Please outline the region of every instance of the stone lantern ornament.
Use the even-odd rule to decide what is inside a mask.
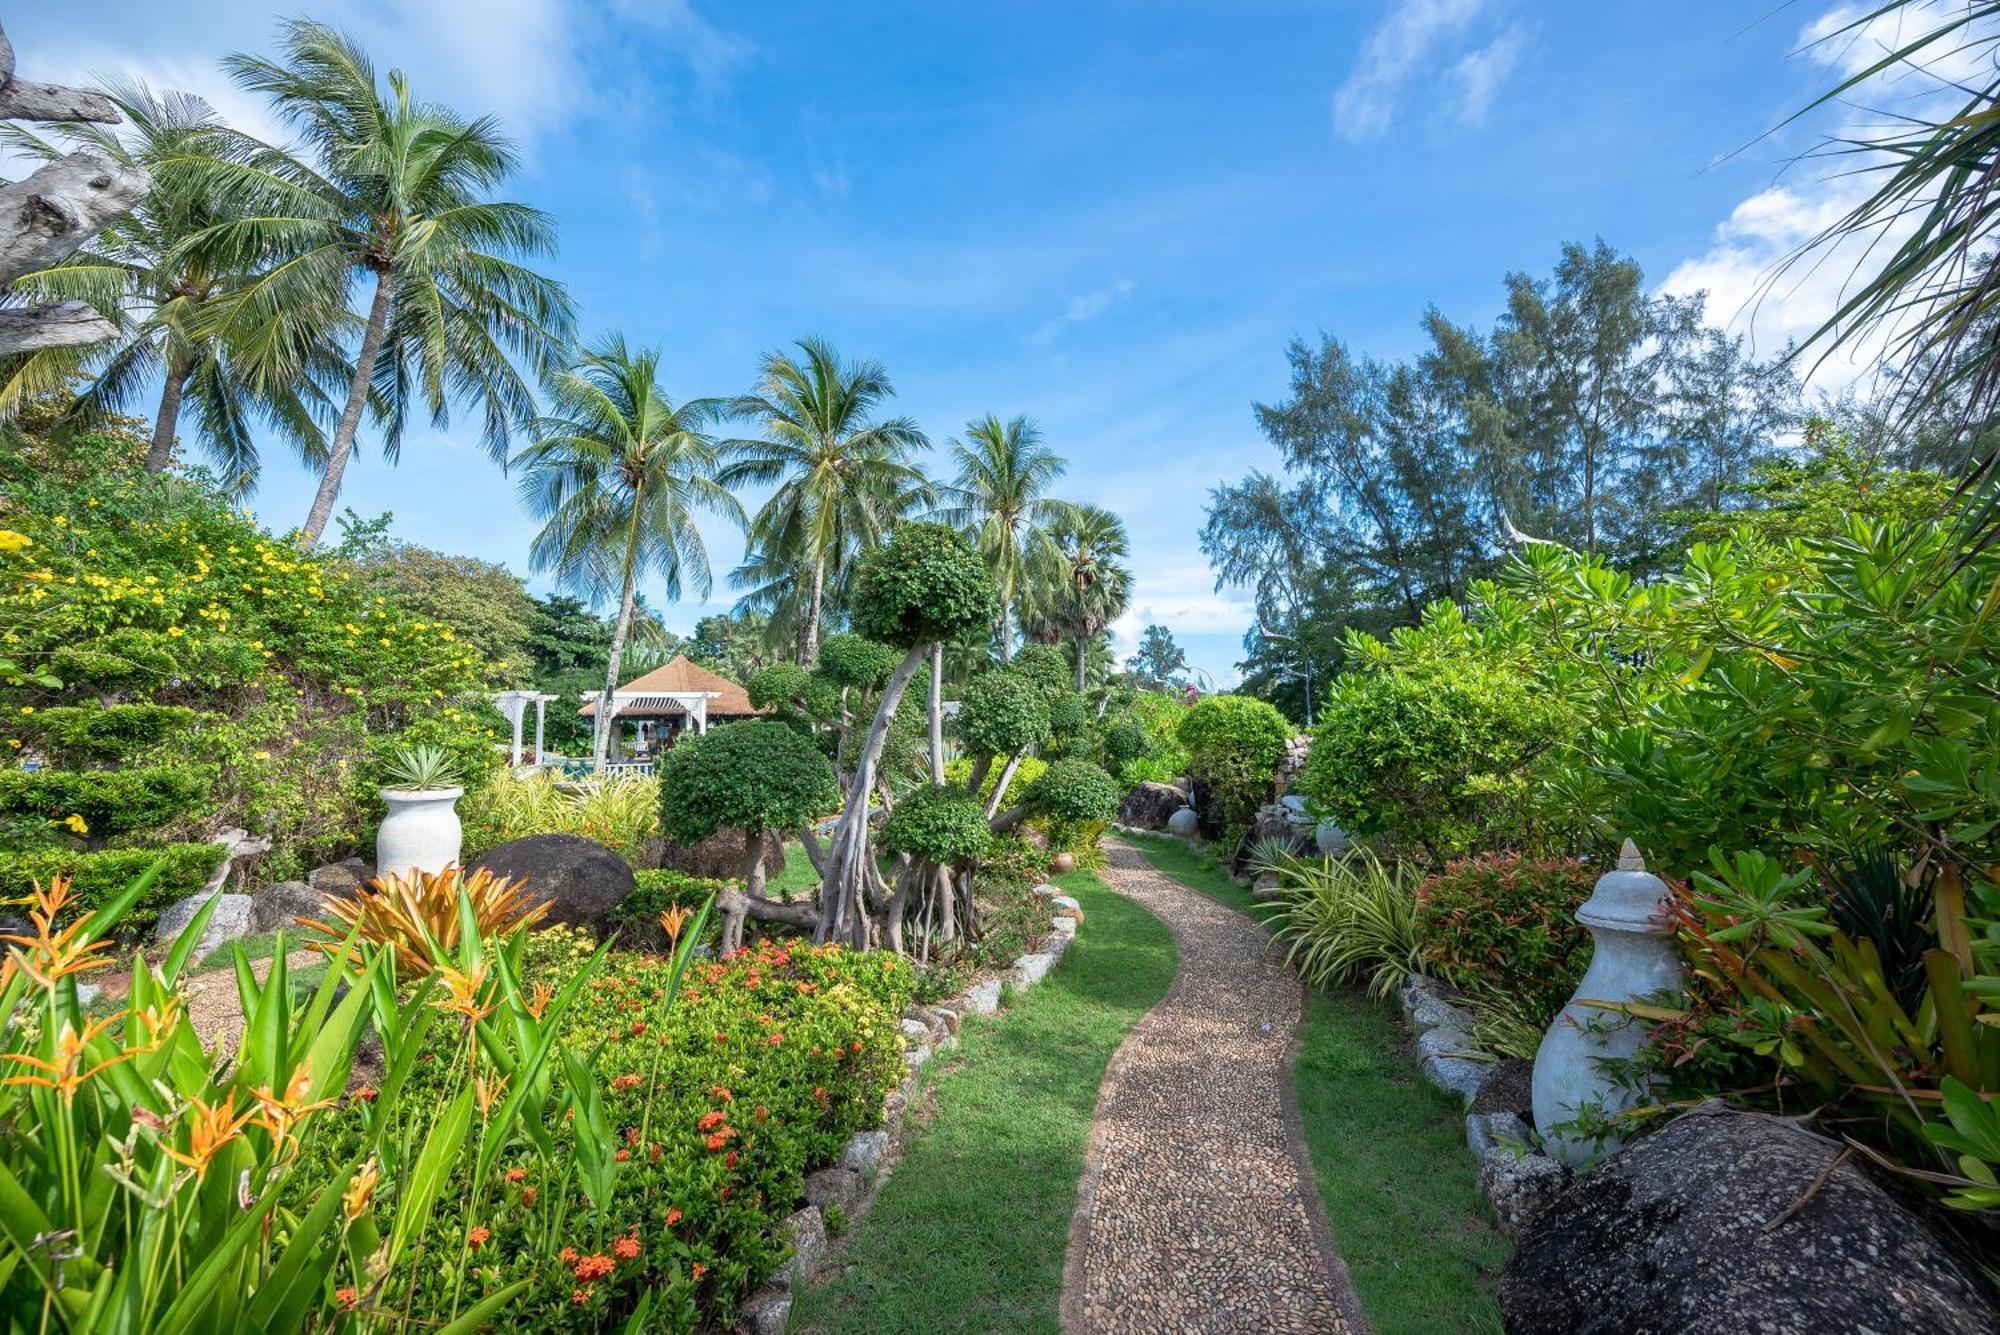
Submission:
[[[1626,839],[1616,869],[1600,878],[1575,919],[1592,933],[1595,953],[1575,993],[1551,1025],[1536,1052],[1532,1088],[1534,1118],[1549,1153],[1574,1168],[1582,1166],[1598,1148],[1615,1148],[1617,1141],[1597,1142],[1560,1130],[1585,1110],[1606,1117],[1646,1102],[1645,1091],[1615,1082],[1602,1064],[1608,1059],[1631,1058],[1641,1049],[1650,1028],[1647,1021],[1612,1008],[1683,991],[1683,973],[1672,947],[1673,928],[1668,918],[1669,886],[1647,870],[1635,844]]]

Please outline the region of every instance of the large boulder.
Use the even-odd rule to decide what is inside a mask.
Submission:
[[[1853,1155],[1833,1168],[1842,1148],[1770,1118],[1734,1113],[1714,1103],[1681,1118],[1577,1181],[1533,1220],[1503,1275],[1500,1301],[1510,1334],[1671,1335],[1678,1332],[1756,1331],[1989,1332],[2000,1328],[2000,1294],[1928,1216],[1933,1207],[1912,1201],[1878,1183]]]
[[[194,919],[211,898],[216,900],[216,907],[190,957],[196,963],[221,945],[248,935],[251,930],[252,897],[244,894],[199,892],[170,905],[160,914],[155,927],[154,940],[160,944],[171,945],[192,923]]]
[[[743,877],[746,858],[746,836],[743,830],[723,829],[697,844],[683,845],[666,841],[659,842],[657,866],[703,878],[739,880]],[[785,851],[782,837],[773,831],[764,836],[763,866],[766,876],[775,877],[785,865]]]
[[[252,932],[261,934],[279,931],[296,932],[299,918],[325,919],[327,894],[302,881],[282,881],[268,886],[252,894],[249,924]]]
[[[591,840],[570,834],[542,834],[516,839],[494,847],[473,860],[467,871],[486,869],[499,876],[520,880],[535,900],[549,904],[548,922],[608,931],[610,914],[636,886],[632,868],[619,855]]]
[[[1230,870],[1233,875],[1242,876],[1249,873],[1252,855],[1260,844],[1266,841],[1285,845],[1294,856],[1304,856],[1314,851],[1312,825],[1296,820],[1294,811],[1281,803],[1270,803],[1259,809],[1250,827],[1239,842],[1232,856]]]
[[[339,862],[322,865],[311,870],[306,877],[307,884],[330,898],[355,898],[376,875],[374,866],[361,857],[350,857]]]
[[[1123,824],[1144,830],[1165,830],[1172,815],[1187,806],[1187,797],[1179,789],[1165,784],[1143,781],[1130,791],[1119,806],[1118,819]]]

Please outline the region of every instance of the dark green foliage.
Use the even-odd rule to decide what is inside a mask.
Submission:
[[[902,655],[890,646],[857,634],[839,633],[828,637],[819,647],[817,671],[836,687],[871,688],[880,684],[896,666]]]
[[[1343,673],[1327,692],[1299,789],[1353,836],[1389,835],[1401,846],[1442,860],[1477,849],[1519,847],[1530,826],[1530,777],[1537,760],[1574,735],[1578,720],[1562,701],[1506,667],[1470,660],[1427,664],[1421,670]]]
[[[667,869],[647,869],[634,871],[635,889],[612,911],[611,920],[622,944],[630,948],[664,951],[670,946],[659,918],[665,910],[678,907],[698,912],[704,904],[733,883],[727,880],[698,877]],[[713,916],[708,930],[711,943],[720,938],[721,920]]]
[[[888,542],[867,556],[857,576],[852,622],[860,634],[905,650],[929,643],[951,640],[991,624],[997,614],[997,600],[988,566],[963,536],[943,524],[915,523],[898,526]]]
[[[745,683],[746,692],[752,704],[758,708],[777,708],[789,713],[797,708],[796,703],[804,698],[811,682],[811,673],[796,664],[778,663],[760,670]]]
[[[1031,680],[1041,692],[1051,697],[1073,688],[1074,671],[1073,664],[1059,647],[1046,644],[1029,644],[1019,650],[1002,670]]]
[[[1106,768],[1114,772],[1122,771],[1124,767],[1145,757],[1150,750],[1150,739],[1144,726],[1137,719],[1126,717],[1118,720],[1105,730],[1102,743],[1102,756]]]
[[[155,829],[193,817],[205,806],[213,776],[195,767],[158,766],[131,770],[54,771],[0,771],[0,816],[35,817],[54,823],[78,815],[94,838]]]
[[[903,798],[882,825],[881,844],[887,851],[905,853],[937,863],[951,863],[983,857],[992,843],[992,834],[982,806],[976,797],[955,786],[922,786]]]
[[[107,706],[85,705],[49,707],[26,719],[28,730],[39,736],[56,764],[86,766],[130,758],[190,731],[202,718],[197,711],[186,707],[134,703]]]
[[[1085,759],[1061,759],[1051,764],[1026,792],[1026,801],[1038,814],[1058,822],[1077,823],[1108,819],[1116,810],[1122,794],[1115,780],[1098,765]]]
[[[1924,955],[1937,946],[1937,935],[1929,925],[1936,890],[1926,879],[1909,877],[1897,860],[1878,849],[1824,867],[1830,913],[1835,924],[1849,937],[1873,944],[1885,984],[1907,1014],[1918,1015],[1925,988]]]
[[[149,927],[161,909],[201,889],[226,856],[225,846],[213,843],[174,843],[156,847],[84,852],[54,848],[20,852],[0,852],[0,899],[13,900],[27,896],[37,882],[46,888],[57,875],[69,877],[80,908],[86,910],[99,906],[125,890],[157,861],[161,864],[158,878],[124,921],[126,927],[142,930]]]
[[[1083,696],[1070,689],[1064,689],[1052,696],[1049,703],[1050,726],[1053,733],[1065,736],[1075,736],[1085,731],[1089,721],[1088,709]]]
[[[1041,744],[1050,736],[1050,713],[1046,695],[1028,678],[1009,672],[989,672],[977,679],[965,690],[957,723],[958,732],[965,749],[972,754],[1008,755]]]
[[[662,834],[682,844],[695,844],[724,828],[757,831],[792,828],[823,816],[841,799],[828,761],[806,736],[790,726],[765,719],[725,724],[703,736],[685,737],[665,754],[658,768],[662,799]]]
[[[1294,731],[1290,723],[1271,705],[1244,695],[1210,695],[1199,700],[1178,724],[1178,740],[1188,753],[1188,774],[1206,787],[1223,826],[1246,825],[1274,788],[1277,766]]]
[[[1515,854],[1481,856],[1454,862],[1424,882],[1417,892],[1417,925],[1423,959],[1430,972],[1467,991],[1497,993],[1522,999],[1531,1013],[1546,1022],[1568,1001],[1589,962],[1592,940],[1573,914],[1589,896],[1599,871],[1579,860],[1532,861]]]

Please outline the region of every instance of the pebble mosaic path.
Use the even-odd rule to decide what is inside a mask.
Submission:
[[[1107,840],[1106,884],[1155,913],[1171,930],[1179,951],[1179,971],[1168,995],[1133,1029],[1111,1061],[1100,1091],[1069,1241],[1062,1306],[1063,1328],[1072,1335],[1179,1332],[1363,1332],[1366,1328],[1308,1170],[1290,1077],[1302,992],[1253,920],[1155,871],[1131,846]]]

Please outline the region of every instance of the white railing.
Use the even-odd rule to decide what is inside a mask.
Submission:
[[[632,776],[652,776],[655,771],[655,763],[649,759],[644,761],[629,761],[607,762],[599,772],[609,777]]]

